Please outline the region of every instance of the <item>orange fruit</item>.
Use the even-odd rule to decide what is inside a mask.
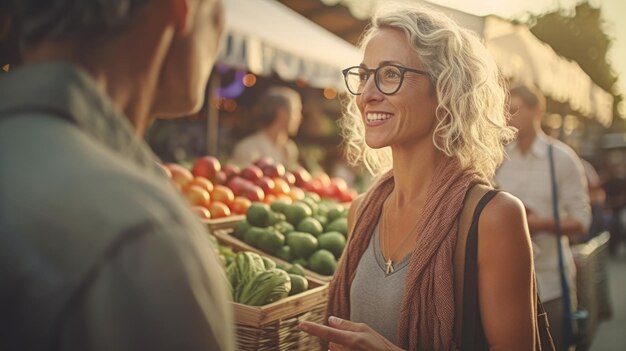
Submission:
[[[192,206],[200,206],[207,207],[210,202],[210,196],[209,192],[202,188],[196,185],[192,185],[185,189],[183,193],[185,198],[187,199]]]
[[[211,181],[204,177],[200,176],[197,176],[193,178],[193,180],[186,186],[189,187],[192,185],[195,185],[200,187],[204,189],[210,193],[214,190],[214,185]]]
[[[217,201],[229,206],[233,203],[235,196],[232,190],[226,186],[222,185],[215,185],[213,190],[211,193],[211,198],[213,201]]]
[[[231,214],[230,208],[225,204],[223,202],[215,201],[210,204],[208,208],[210,213],[211,213],[211,218],[215,219],[216,218],[221,218],[230,216]]]
[[[286,180],[285,180],[281,178],[276,178],[275,180],[274,178],[275,187],[272,191],[273,194],[278,196],[279,195],[288,195],[290,192],[290,187]]]

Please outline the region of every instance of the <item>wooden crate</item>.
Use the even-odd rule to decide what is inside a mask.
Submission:
[[[290,266],[292,263],[287,262],[269,254],[257,248],[253,247],[231,235],[232,231],[232,227],[227,229],[222,229],[213,231],[213,235],[223,244],[232,248],[236,251],[249,251],[257,253],[268,257],[283,265]],[[321,282],[329,282],[332,278],[332,276],[326,276],[307,269],[304,269],[305,276]]]
[[[202,221],[207,227],[211,233],[218,230],[227,229],[231,229],[239,222],[245,219],[245,215],[231,215],[231,216],[220,218],[215,219],[203,220]]]

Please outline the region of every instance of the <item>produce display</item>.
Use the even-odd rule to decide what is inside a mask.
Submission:
[[[321,199],[316,193],[307,192],[302,199],[291,203],[276,200],[270,205],[258,202],[254,203],[248,208],[245,220],[235,224],[232,233],[236,238],[262,251],[288,262],[294,263],[322,275],[329,276],[334,274],[339,259],[346,244],[347,232],[347,208],[340,204]]]
[[[191,205],[196,213],[203,219],[213,219],[245,214],[253,202],[261,202],[270,204],[277,200],[286,203],[296,202],[304,199],[307,192],[316,194],[322,198],[344,203],[353,201],[357,194],[355,190],[348,187],[344,179],[338,178],[331,178],[326,173],[320,172],[312,176],[305,168],[299,167],[289,171],[281,164],[268,157],[261,158],[248,166],[241,168],[232,164],[227,164],[223,166],[217,158],[212,156],[204,156],[196,160],[191,171],[179,164],[167,163],[163,165],[164,170]]]
[[[304,277],[302,269],[298,264],[288,268],[279,266],[272,260],[261,256],[256,253],[243,251],[236,253],[224,246],[219,246],[219,254],[226,267],[226,273],[233,297],[233,301],[251,306],[262,306],[308,290],[308,280]]]

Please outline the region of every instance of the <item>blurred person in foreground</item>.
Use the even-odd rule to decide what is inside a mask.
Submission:
[[[301,322],[303,330],[330,342],[330,350],[356,349],[363,350],[451,350],[458,347],[459,331],[455,331],[455,285],[454,260],[459,218],[466,194],[478,184],[486,185],[504,156],[502,144],[514,137],[514,130],[506,125],[505,92],[495,63],[477,37],[440,13],[418,4],[385,2],[376,13],[360,44],[364,51],[363,62],[344,71],[347,87],[352,95],[342,122],[346,144],[352,160],[364,163],[367,168],[380,176],[367,193],[351,205],[348,218],[350,238],[329,289],[328,326]],[[478,295],[483,334],[477,336],[478,349],[531,350],[535,345],[535,298],[531,246],[522,203],[507,193],[499,192],[486,204],[478,225]]]
[[[295,169],[298,165],[298,147],[292,139],[298,132],[302,119],[302,104],[300,95],[294,90],[286,87],[271,87],[262,94],[257,103],[258,117],[262,129],[245,138],[235,145],[231,158],[231,162],[241,166],[248,165],[262,157],[271,157],[275,162],[283,164],[288,169]]]
[[[0,1],[0,74],[8,72],[11,65],[16,64],[19,60],[19,58],[16,37],[16,23],[14,15],[14,7],[12,2],[3,0],[4,1]]]
[[[547,136],[541,129],[541,119],[545,110],[545,98],[536,88],[522,85],[511,87],[509,107],[511,115],[510,124],[519,130],[517,141],[507,146],[507,158],[498,170],[495,179],[501,188],[520,198],[525,205],[529,229],[535,249],[534,263],[537,275],[539,295],[548,314],[551,331],[558,350],[564,350],[564,315],[559,267],[558,248],[555,236],[556,229],[553,211],[551,177],[548,147],[553,144],[556,182],[558,190],[558,200],[561,230],[563,235],[561,239],[571,298],[576,301],[575,267],[570,245],[570,238],[577,238],[586,235],[591,221],[591,215],[585,174],[579,158],[572,149],[562,142]]]
[[[178,66],[179,80],[186,82],[185,91],[192,97],[201,96],[216,56],[223,25],[223,12],[221,0],[120,0],[46,1],[24,0],[15,3],[20,25],[18,32],[23,49],[21,66],[0,78],[0,289],[3,298],[0,304],[0,350],[234,350],[233,318],[222,268],[203,227],[166,178],[141,136],[155,111],[172,113],[173,105],[155,106],[156,87],[164,69],[176,69],[179,60],[194,66]],[[176,107],[179,114],[193,113],[201,101]]]

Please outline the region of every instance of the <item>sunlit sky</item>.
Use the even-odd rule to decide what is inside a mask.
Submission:
[[[576,4],[582,2],[579,0],[428,0],[429,2],[456,9],[476,15],[494,14],[506,18],[523,18],[527,13],[538,14],[552,11],[558,8],[564,8],[569,9],[574,8]],[[614,38],[613,45],[609,52],[609,59],[619,78],[619,90],[626,95],[626,0],[590,0],[593,6],[600,6],[602,15],[606,22],[605,33]]]

